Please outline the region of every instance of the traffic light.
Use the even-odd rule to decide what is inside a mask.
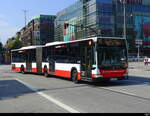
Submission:
[[[84,25],[82,23],[81,25],[81,29],[84,29]]]
[[[69,24],[67,23],[64,24],[64,29],[67,29],[69,26]]]

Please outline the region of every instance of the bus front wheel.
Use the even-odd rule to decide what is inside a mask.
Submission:
[[[73,69],[71,72],[71,78],[74,83],[77,84],[79,83],[78,77],[78,73],[76,69]]]
[[[22,64],[20,71],[22,74],[25,74],[25,70],[23,65]]]

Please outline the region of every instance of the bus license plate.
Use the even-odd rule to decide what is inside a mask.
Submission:
[[[114,81],[117,81],[117,78],[113,78],[110,80]]]

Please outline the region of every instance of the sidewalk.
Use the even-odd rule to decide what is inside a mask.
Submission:
[[[143,62],[138,62],[140,63],[136,62],[131,62],[133,63],[129,63],[129,75],[132,76],[136,76],[145,77],[149,77],[150,79],[150,64],[147,66],[145,66]]]
[[[138,62],[140,63],[136,62],[130,62],[129,65],[129,69],[134,69],[146,71],[150,71],[150,64],[147,66],[145,66],[143,62]]]

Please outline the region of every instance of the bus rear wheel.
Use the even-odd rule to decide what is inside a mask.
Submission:
[[[47,67],[45,67],[44,70],[44,76],[47,77],[49,76],[48,73]]]
[[[74,83],[77,84],[79,83],[78,77],[78,73],[76,69],[73,69],[71,72],[71,78]]]

